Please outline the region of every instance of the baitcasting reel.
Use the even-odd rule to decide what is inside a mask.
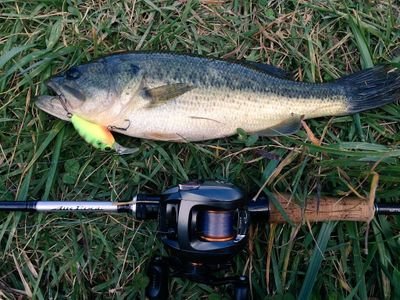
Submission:
[[[164,192],[160,197],[159,206],[159,237],[170,253],[169,257],[155,257],[150,264],[148,271],[150,282],[146,290],[146,295],[151,299],[166,299],[168,295],[168,276],[188,278],[193,281],[215,286],[229,284],[233,285],[234,291],[234,299],[248,299],[248,279],[244,276],[218,277],[212,275],[221,271],[223,272],[229,269],[233,256],[243,249],[247,242],[247,236],[249,225],[249,213],[247,209],[247,202],[241,190],[230,184],[217,182],[191,183],[181,184]],[[136,200],[142,210],[146,199]]]

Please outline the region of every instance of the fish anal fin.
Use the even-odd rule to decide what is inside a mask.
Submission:
[[[149,106],[152,107],[160,105],[168,101],[168,100],[176,98],[188,92],[195,87],[182,83],[176,83],[174,84],[168,84],[160,86],[153,88],[144,88],[144,96],[150,98],[151,102]]]
[[[304,116],[297,115],[293,115],[292,117],[285,120],[273,126],[263,130],[255,132],[254,133],[260,136],[277,136],[293,134],[299,130],[301,126],[301,120],[302,120]]]

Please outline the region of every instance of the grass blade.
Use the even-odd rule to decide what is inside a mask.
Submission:
[[[15,56],[22,52],[35,46],[35,44],[27,44],[29,45],[17,46],[11,49],[7,52],[1,55],[0,60],[0,69],[2,69],[6,63],[10,60]]]
[[[327,222],[322,224],[317,240],[316,245],[310,259],[310,261],[305,277],[304,281],[299,294],[298,299],[310,299],[315,282],[323,259],[323,255],[325,251],[332,232],[337,223],[331,222]]]
[[[353,16],[349,15],[348,17],[348,21],[352,32],[357,44],[359,52],[362,58],[362,65],[364,69],[367,68],[373,67],[373,62],[370,51],[369,46],[368,47],[369,43],[366,40],[366,38],[362,30],[357,24]]]
[[[363,33],[361,27],[357,26],[353,16],[348,16],[348,20],[353,34],[356,40],[360,54],[362,58],[362,64],[363,68],[369,68],[373,66],[373,63],[369,48],[364,34]],[[365,135],[362,129],[361,121],[359,113],[353,115],[353,117],[356,128],[361,140],[361,141],[365,141]]]
[[[25,172],[31,169],[35,162],[36,162],[46,149],[53,140],[59,133],[64,126],[65,126],[65,122],[61,121],[58,121],[54,127],[49,133],[46,138],[39,147],[37,151],[35,152],[33,157],[30,161],[25,169]]]
[[[48,200],[48,197],[50,193],[50,191],[54,182],[55,177],[59,160],[64,137],[64,132],[65,132],[64,128],[62,128],[57,136],[56,143],[55,143],[53,155],[50,163],[50,167],[49,171],[47,175],[47,181],[46,179],[45,189],[44,193],[42,197],[42,200]]]

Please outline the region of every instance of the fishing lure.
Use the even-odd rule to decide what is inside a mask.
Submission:
[[[107,127],[100,125],[94,123],[84,119],[75,114],[73,114],[70,119],[74,127],[82,138],[88,143],[94,147],[101,150],[105,151],[109,151],[113,149],[119,154],[130,154],[137,151],[137,148],[127,148],[122,146],[118,144],[110,131]]]

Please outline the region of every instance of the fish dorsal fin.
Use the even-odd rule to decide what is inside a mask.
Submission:
[[[187,84],[181,83],[177,83],[173,84],[168,84],[160,86],[153,88],[144,88],[144,96],[150,98],[151,102],[150,106],[153,107],[162,104],[171,99],[177,98],[179,96],[193,89],[194,87]]]
[[[299,130],[301,126],[301,120],[302,120],[304,116],[296,115],[294,115],[289,118],[271,127],[254,133],[260,136],[276,136],[293,134]]]
[[[245,63],[252,67],[269,75],[283,79],[292,80],[293,80],[293,77],[291,73],[285,70],[275,66],[267,64],[250,61],[245,61]]]

